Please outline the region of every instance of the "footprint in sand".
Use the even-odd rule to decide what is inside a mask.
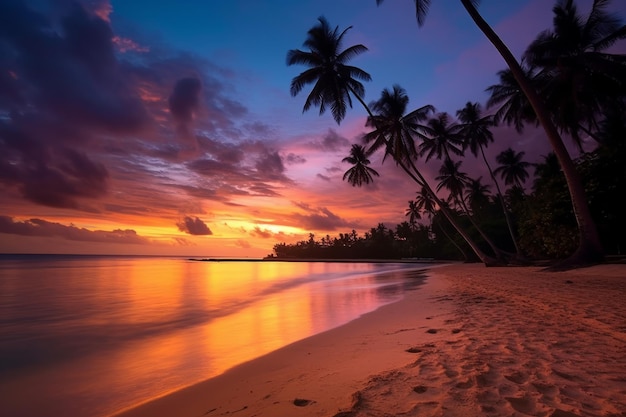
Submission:
[[[413,391],[419,394],[425,393],[427,391],[427,387],[422,385],[418,385],[413,388]]]
[[[293,404],[296,406],[301,407],[303,407],[311,404],[315,402],[314,401],[306,399],[303,399],[297,398],[293,400]]]

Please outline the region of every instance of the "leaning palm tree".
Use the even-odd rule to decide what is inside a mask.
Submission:
[[[419,123],[427,119],[427,114],[433,110],[432,106],[425,106],[405,115],[406,108],[408,104],[408,97],[403,89],[395,85],[393,91],[384,89],[379,100],[371,104],[371,108],[377,112],[368,118],[368,126],[373,126],[374,130],[364,135],[364,142],[371,143],[370,151],[374,151],[384,146],[385,152],[384,160],[388,155],[420,186],[424,187],[434,200],[440,207],[443,214],[464,239],[480,259],[486,264],[493,264],[497,262],[483,252],[470,236],[461,226],[449,210],[443,206],[434,190],[430,186],[415,163],[418,153],[414,143],[415,139],[428,140],[426,133],[431,134],[432,128]],[[445,127],[449,127],[449,123],[445,123]],[[447,145],[443,144],[441,149]]]
[[[471,258],[464,249],[446,230],[444,226],[440,222],[436,221],[437,208],[437,204],[433,198],[432,195],[426,187],[421,187],[417,194],[415,201],[416,206],[419,211],[426,213],[430,221],[434,233],[435,224],[443,234],[461,254],[466,262]],[[447,207],[444,203],[441,207]]]
[[[536,89],[528,79],[517,60],[508,48],[477,10],[478,0],[459,0],[471,18],[500,54],[508,66],[531,105],[550,143],[562,166],[567,182],[579,230],[579,244],[575,253],[568,259],[561,264],[564,266],[596,262],[603,259],[604,255],[596,225],[591,215],[581,177],[576,170],[575,164],[570,156],[558,130],[553,122],[548,108]],[[431,0],[414,0],[417,20],[420,27],[424,22]],[[378,5],[384,0],[376,0]],[[605,2],[608,0],[595,0]]]
[[[531,65],[541,70],[550,81],[541,92],[552,111],[555,123],[565,132],[570,134],[582,149],[580,132],[584,132],[597,141],[598,118],[611,109],[617,107],[623,109],[625,104],[621,100],[626,93],[626,56],[605,52],[616,42],[626,38],[626,27],[617,16],[610,14],[606,9],[610,2],[606,0],[593,2],[589,14],[583,17],[573,0],[558,0],[553,9],[553,28],[541,32],[526,50],[524,57]]]
[[[460,132],[464,140],[464,149],[469,148],[474,156],[478,156],[479,152],[494,184],[495,184],[497,192],[497,198],[500,203],[510,235],[518,257],[523,257],[522,252],[518,244],[514,231],[511,219],[507,208],[498,182],[484,152],[484,148],[494,141],[493,133],[489,129],[495,125],[494,116],[490,115],[484,116],[481,115],[481,107],[479,103],[475,103],[467,102],[464,108],[457,111],[457,116],[461,122],[461,127]]]
[[[353,144],[350,151],[350,155],[342,160],[342,162],[346,162],[354,165],[346,171],[343,176],[343,180],[347,180],[352,186],[361,186],[373,182],[373,176],[379,176],[379,172],[368,166],[370,163],[367,152],[363,146],[358,144]]]
[[[490,95],[487,104],[487,108],[498,107],[498,109],[494,115],[494,120],[497,124],[504,123],[510,126],[513,125],[518,133],[522,133],[525,125],[531,123],[537,125],[538,123],[534,110],[509,68],[497,72],[499,83],[489,86],[486,90]],[[522,70],[531,83],[539,89],[546,82],[544,73],[539,73],[533,68],[528,67],[522,61]]]
[[[364,142],[370,144],[370,152],[374,152],[383,147],[385,148],[384,160],[387,156],[391,156],[397,163],[407,164],[418,155],[414,139],[426,140],[424,133],[426,127],[421,123],[427,120],[428,114],[434,111],[434,107],[430,105],[423,106],[405,115],[409,100],[409,98],[404,89],[398,85],[394,85],[392,90],[384,89],[379,100],[370,103],[370,108],[374,114],[369,117],[366,125],[375,129],[363,136]]]
[[[523,184],[529,176],[528,170],[532,165],[532,164],[522,160],[526,152],[515,152],[512,148],[508,148],[496,156],[496,160],[500,165],[495,169],[494,174],[501,176],[506,185],[515,185],[523,189]]]
[[[291,92],[295,97],[306,84],[315,84],[305,103],[304,112],[314,105],[320,106],[320,113],[324,112],[327,106],[331,106],[335,122],[340,123],[345,116],[347,105],[351,105],[351,93],[363,105],[369,115],[368,124],[375,127],[378,144],[384,145],[386,154],[395,155],[395,161],[417,184],[426,186],[436,199],[436,194],[426,183],[424,178],[416,167],[404,140],[389,137],[399,131],[388,128],[398,124],[393,122],[386,127],[378,124],[382,122],[377,116],[382,116],[384,112],[375,116],[362,99],[364,91],[363,85],[352,77],[369,80],[369,75],[360,69],[345,65],[346,61],[353,56],[366,50],[363,45],[357,45],[339,53],[342,39],[349,28],[340,33],[336,27],[333,31],[324,18],[319,18],[319,24],[309,30],[307,39],[304,44],[311,51],[289,50],[287,58],[287,65],[299,63],[312,67],[294,78],[291,85]],[[405,115],[394,110],[393,115],[401,118],[398,121],[403,129],[412,129],[413,134],[418,134],[411,120],[420,120],[421,114],[430,112],[429,105],[419,110]],[[483,253],[449,213],[445,215],[472,248],[484,264],[494,264],[495,260]],[[399,105],[404,112],[407,101],[399,94],[385,94],[386,99],[400,99]],[[379,111],[385,107],[381,102]]]
[[[468,175],[464,172],[460,171],[461,161],[455,162],[448,158],[446,158],[439,171],[439,175],[435,179],[439,181],[436,191],[440,191],[443,187],[449,191],[451,200],[455,202],[465,214],[470,222],[489,246],[498,259],[504,260],[508,256],[505,252],[498,248],[495,244],[476,222],[473,217],[465,201],[465,191],[471,181]]]
[[[483,184],[482,181],[482,177],[475,179],[470,178],[465,190],[465,198],[473,214],[477,213],[484,210],[489,205],[491,198],[489,189],[489,185]]]
[[[417,224],[417,220],[421,219],[421,214],[416,202],[412,200],[408,201],[408,207],[405,212],[405,216],[409,216],[409,223],[411,227],[412,230],[415,230]]]
[[[450,121],[449,115],[445,112],[439,114],[428,121],[428,135],[423,141],[420,146],[420,156],[425,156],[425,160],[428,161],[434,156],[438,159],[446,158],[450,159],[451,153],[458,156],[463,155],[463,136],[460,134],[462,126],[456,123]]]
[[[347,64],[350,59],[366,51],[366,47],[360,44],[351,46],[341,51],[344,36],[351,26],[340,32],[338,27],[332,28],[324,17],[319,17],[319,23],[308,31],[308,36],[303,45],[310,50],[304,51],[297,49],[288,51],[287,58],[287,65],[301,64],[310,68],[293,78],[290,89],[292,96],[298,95],[307,84],[314,84],[304,104],[303,113],[313,106],[319,107],[319,114],[322,115],[329,106],[333,117],[338,124],[344,119],[348,106],[352,107],[351,94],[362,104],[369,113],[369,109],[363,100],[364,92],[364,85],[358,80],[371,81],[370,75],[361,69]]]

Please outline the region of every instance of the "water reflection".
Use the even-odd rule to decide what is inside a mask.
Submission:
[[[216,375],[229,368],[311,335],[345,323],[394,299],[421,282],[403,265],[310,263],[196,262],[178,259],[112,258],[80,258],[0,261],[0,358],[0,401],[8,415],[102,416],[151,398]],[[32,401],[29,392],[36,392],[39,401]]]

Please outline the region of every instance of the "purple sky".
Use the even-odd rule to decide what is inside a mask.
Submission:
[[[399,83],[410,96],[410,110],[428,104],[453,114],[468,101],[486,101],[485,88],[497,81],[496,72],[504,67],[503,61],[471,21],[458,0],[434,0],[424,28],[417,28],[412,0],[388,0],[377,8],[375,0],[293,1],[232,0],[226,1],[134,1],[4,0],[0,2],[0,193],[0,252],[181,254],[215,256],[265,256],[276,242],[304,240],[311,231],[319,237],[357,229],[360,234],[382,221],[390,227],[404,220],[407,201],[413,198],[417,188],[388,161],[383,167],[375,156],[372,165],[382,176],[374,185],[359,190],[340,180],[348,166],[340,161],[365,130],[365,111],[356,105],[339,127],[328,113],[319,118],[317,110],[301,113],[306,93],[294,98],[289,95],[290,80],[305,68],[285,66],[286,51],[301,47],[307,31],[322,15],[341,29],[351,26],[344,46],[362,43],[370,50],[351,62],[370,73],[373,80],[365,85],[367,102],[377,99],[383,89]],[[484,1],[479,10],[518,57],[536,35],[551,26],[553,2],[544,0]],[[541,130],[529,128],[520,136],[501,126],[488,153],[492,157],[509,146],[525,152],[528,162],[536,162],[550,150]],[[488,177],[470,154],[462,168],[473,176]],[[626,18],[626,1],[615,0],[611,10]],[[431,178],[440,166],[435,162],[423,168]],[[589,10],[590,0],[578,0],[581,11]],[[626,52],[622,43],[614,51]]]

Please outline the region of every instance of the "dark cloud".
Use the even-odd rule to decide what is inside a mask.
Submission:
[[[350,146],[350,141],[346,138],[340,135],[333,129],[329,129],[325,136],[319,140],[308,144],[315,149],[333,152]]]
[[[170,112],[177,122],[184,125],[192,121],[194,113],[197,109],[199,104],[199,98],[202,87],[201,81],[197,78],[182,78],[176,82],[172,93],[169,98],[169,108]]]
[[[332,181],[331,180],[331,178],[322,174],[318,173],[317,175],[316,173],[316,177],[328,182]]]
[[[284,240],[288,238],[287,234],[283,232],[278,232],[276,233],[266,229],[262,229],[258,226],[254,226],[256,227],[248,233],[252,236],[257,237],[264,239],[271,239],[275,241],[278,240]]]
[[[285,168],[282,159],[278,153],[279,152],[267,152],[259,157],[256,163],[256,168],[259,173],[265,178],[271,180],[280,180],[284,179],[284,174]]]
[[[291,216],[302,228],[312,230],[319,230],[332,231],[342,227],[347,227],[354,228],[359,226],[356,222],[350,222],[341,218],[324,207],[315,208],[303,202],[294,202],[295,205],[305,211],[306,214],[296,213],[292,214]]]
[[[209,228],[202,220],[197,217],[193,218],[186,215],[182,221],[177,223],[177,225],[180,231],[187,233],[191,235],[212,235],[213,233]]]
[[[237,246],[245,249],[249,249],[251,246],[249,242],[245,240],[240,239],[235,242],[236,247]]]
[[[298,164],[302,164],[306,163],[306,159],[300,155],[294,154],[295,153],[290,153],[283,159],[285,159],[285,163],[286,163],[290,165]]]
[[[272,232],[266,229],[261,229],[261,228],[257,226],[249,233],[253,236],[262,238],[267,239],[271,238],[275,235]]]
[[[109,24],[100,17],[85,10],[78,2],[64,2],[56,5],[54,17],[48,16],[28,7],[26,2],[4,0],[0,5],[0,124],[0,182],[19,189],[26,199],[39,204],[57,207],[81,208],[80,198],[98,198],[106,193],[108,173],[102,163],[92,160],[82,148],[92,140],[95,132],[106,134],[125,134],[138,131],[145,123],[147,115],[139,97],[121,75],[112,40],[113,35]]]
[[[0,233],[12,234],[16,235],[36,237],[58,237],[74,241],[134,244],[147,244],[151,242],[146,238],[138,235],[134,230],[128,229],[124,230],[118,229],[111,231],[105,231],[99,230],[93,231],[83,228],[79,228],[72,225],[68,226],[58,223],[50,222],[40,219],[33,219],[22,221],[15,221],[12,217],[0,216]]]

